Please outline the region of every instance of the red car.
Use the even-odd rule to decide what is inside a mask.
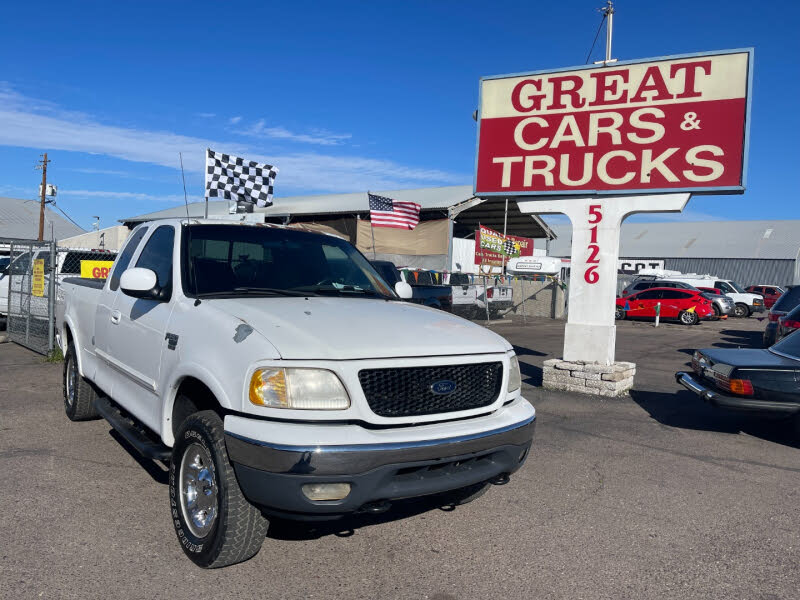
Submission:
[[[785,291],[785,290],[779,286],[771,285],[753,285],[755,286],[750,286],[745,290],[748,292],[762,295],[764,299],[765,307],[770,309]]]
[[[660,318],[666,320],[675,320],[687,325],[694,325],[700,321],[715,316],[711,301],[703,297],[700,292],[673,288],[652,288],[621,298],[617,298],[615,315],[616,319],[637,318],[654,319],[656,315],[656,307],[660,302]]]
[[[717,288],[705,287],[699,287],[696,289],[698,289],[705,292],[717,295],[722,295],[722,291],[721,290]]]

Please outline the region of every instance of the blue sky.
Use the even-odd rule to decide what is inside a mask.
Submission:
[[[476,108],[479,76],[583,64],[600,20],[601,0],[490,2],[452,1],[356,2],[195,2],[45,2],[9,4],[0,26],[5,47],[0,66],[0,195],[33,199],[41,175],[32,168],[43,150],[50,153],[50,180],[59,186],[58,205],[86,229],[98,214],[104,227],[123,217],[171,207],[184,201],[177,152],[183,152],[190,201],[202,199],[204,147],[274,162],[281,170],[275,186],[278,196],[472,183],[476,128],[470,114]],[[620,0],[616,4],[614,57],[627,59],[752,46],[756,48],[748,191],[742,196],[696,196],[679,219],[795,219],[799,160],[795,144],[800,134],[799,1],[781,0],[757,3],[734,0],[653,2]],[[602,33],[593,60],[602,57]]]

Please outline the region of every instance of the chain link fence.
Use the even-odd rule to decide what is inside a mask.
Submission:
[[[4,292],[5,300],[6,327],[9,340],[15,342],[39,353],[46,354],[53,348],[53,332],[55,289],[53,274],[53,266],[56,262],[56,251],[54,242],[44,242],[15,240],[9,243],[9,262],[6,268],[6,273],[0,281],[0,293]]]
[[[92,249],[57,248],[55,242],[24,240],[0,240],[0,249],[9,248],[7,257],[0,256],[0,317],[5,316],[8,339],[41,354],[47,354],[54,349],[56,303],[60,301],[59,287],[65,278],[74,277],[105,279],[116,256],[114,252]]]

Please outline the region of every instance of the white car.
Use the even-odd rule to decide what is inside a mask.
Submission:
[[[169,513],[183,551],[200,567],[218,567],[246,560],[258,552],[267,531],[266,514],[299,519],[333,518],[357,511],[384,511],[393,500],[447,492],[450,503],[469,501],[493,483],[505,483],[527,458],[535,426],[535,409],[522,397],[519,364],[511,345],[496,333],[439,310],[403,302],[353,246],[336,237],[281,228],[220,221],[175,219],[142,224],[131,233],[107,281],[64,279],[64,303],[58,307],[58,340],[64,350],[65,411],[75,421],[102,415],[143,455],[169,462]],[[409,285],[398,281],[396,291],[407,297]]]

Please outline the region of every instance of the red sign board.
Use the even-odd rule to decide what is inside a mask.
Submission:
[[[504,235],[487,227],[481,225],[475,235],[475,251],[474,264],[482,265],[502,266],[504,254],[506,264],[510,258],[533,255],[534,239],[508,235]]]
[[[736,50],[535,73],[482,78],[475,183],[475,195],[525,196],[585,193],[618,194],[688,191],[695,192],[740,192],[744,190],[753,50]]]

